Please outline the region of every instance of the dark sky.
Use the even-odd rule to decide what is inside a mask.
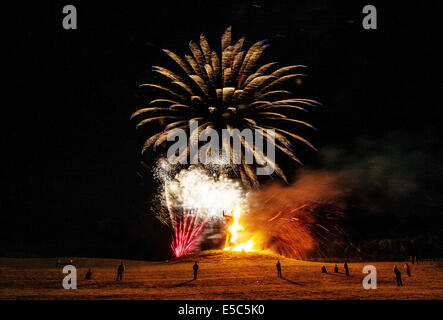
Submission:
[[[364,30],[361,24],[365,2],[355,1],[236,1],[120,1],[113,3],[98,1],[49,1],[44,4],[27,1],[7,11],[9,23],[6,68],[7,96],[13,98],[3,104],[2,149],[2,206],[0,216],[0,255],[21,255],[122,255],[140,257],[154,257],[164,250],[168,233],[158,222],[146,216],[146,201],[150,196],[150,187],[140,188],[136,172],[139,168],[142,137],[129,118],[130,114],[150,99],[136,87],[150,76],[151,65],[171,65],[160,49],[168,48],[182,55],[188,52],[187,43],[204,32],[212,46],[219,46],[219,38],[227,26],[233,25],[233,40],[245,36],[252,41],[267,39],[271,45],[261,62],[277,60],[283,64],[304,64],[309,66],[309,76],[303,85],[304,94],[324,102],[324,108],[311,114],[311,122],[321,130],[310,138],[320,148],[333,145],[345,149],[352,148],[355,138],[364,137],[383,143],[385,137],[395,133],[404,142],[414,136],[433,159],[441,155],[441,143],[435,137],[439,134],[442,81],[441,25],[436,1],[385,5],[386,1],[372,2],[378,10],[378,30]],[[62,9],[65,4],[74,4],[78,10],[78,30],[64,30]],[[316,156],[307,152],[305,162],[317,163]]]

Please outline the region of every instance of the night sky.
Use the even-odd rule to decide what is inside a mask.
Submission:
[[[160,49],[167,48],[183,56],[188,51],[187,43],[204,33],[212,47],[219,50],[219,39],[226,27],[232,26],[234,40],[243,36],[252,41],[267,39],[271,45],[260,61],[308,65],[308,78],[304,80],[299,92],[323,102],[323,107],[309,114],[309,120],[320,130],[308,137],[320,150],[317,154],[303,149],[300,154],[306,165],[336,170],[356,166],[361,170],[371,170],[372,158],[385,163],[383,176],[395,175],[413,186],[409,193],[399,195],[382,187],[386,181],[378,177],[368,182],[371,190],[360,189],[360,193],[371,194],[371,199],[352,198],[357,204],[378,201],[375,220],[371,220],[371,209],[360,216],[354,212],[348,222],[370,240],[441,233],[442,196],[437,192],[443,187],[439,115],[442,104],[442,51],[440,46],[442,30],[437,2],[428,1],[388,6],[384,2],[338,1],[255,1],[120,1],[113,3],[98,1],[50,1],[43,5],[29,1],[3,12],[11,22],[8,29],[4,78],[8,84],[3,104],[2,147],[2,191],[0,222],[0,256],[67,256],[71,255],[146,258],[156,259],[165,256],[169,245],[169,232],[148,211],[148,201],[156,189],[148,174],[143,187],[136,172],[141,170],[140,154],[144,136],[135,129],[135,123],[129,120],[130,114],[150,100],[147,92],[136,88],[139,84],[152,78],[151,65],[174,66]],[[78,12],[78,30],[62,29],[62,7],[68,4],[76,5]],[[362,7],[373,3],[378,11],[378,30],[362,29]],[[395,228],[399,220],[395,213],[409,209],[402,219],[402,229]],[[285,168],[295,175],[297,167],[288,161]],[[340,154],[331,160],[326,156],[334,150]],[[366,232],[371,227],[379,232]]]

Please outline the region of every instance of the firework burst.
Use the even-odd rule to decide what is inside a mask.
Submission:
[[[189,211],[182,217],[176,217],[173,237],[171,245],[171,248],[175,256],[178,257],[185,255],[191,252],[195,248],[196,241],[202,230],[206,222],[206,219],[201,222],[197,222],[196,216],[193,212]]]
[[[314,149],[312,144],[292,130],[281,126],[284,124],[312,128],[316,129],[310,124],[294,117],[294,112],[307,112],[309,107],[319,104],[315,100],[303,98],[294,98],[291,92],[284,89],[284,85],[288,80],[305,76],[302,71],[305,65],[293,65],[276,68],[277,63],[273,62],[258,66],[258,60],[268,45],[265,41],[259,41],[244,49],[245,37],[231,44],[231,26],[224,33],[221,39],[221,56],[211,49],[204,35],[200,36],[199,43],[192,41],[188,42],[191,55],[185,55],[185,60],[166,48],[162,50],[180,67],[174,72],[161,66],[153,66],[153,71],[171,81],[167,86],[157,83],[144,83],[140,87],[150,87],[163,94],[151,101],[149,106],[144,107],[133,113],[131,118],[139,118],[137,128],[153,122],[160,122],[162,130],[149,137],[144,144],[142,152],[152,146],[155,148],[167,141],[168,134],[177,129],[184,129],[193,121],[199,121],[199,127],[191,133],[187,149],[178,158],[187,158],[190,153],[190,147],[203,130],[211,129],[218,130],[227,129],[232,135],[239,134],[232,129],[244,129],[261,130],[262,137],[275,145],[279,150],[292,159],[301,163],[293,153],[292,142],[297,140]],[[232,150],[227,150],[230,154],[229,165],[240,178],[246,187],[258,187],[258,179],[251,165],[245,162],[243,150],[240,164],[234,164]],[[241,139],[244,149],[252,154],[257,163],[266,163],[286,182],[286,177],[279,165],[265,154],[247,143],[245,139]],[[268,135],[267,129],[275,129],[275,137]]]

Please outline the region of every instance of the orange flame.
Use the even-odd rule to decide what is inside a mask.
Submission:
[[[253,237],[246,242],[238,244],[236,242],[239,237],[239,232],[245,229],[239,222],[241,214],[241,210],[240,206],[236,206],[236,208],[232,212],[232,216],[234,221],[232,225],[228,229],[230,236],[229,240],[225,245],[224,250],[241,251],[253,251],[254,242],[253,241]],[[237,245],[234,248],[233,245]],[[229,245],[228,244],[229,241]]]

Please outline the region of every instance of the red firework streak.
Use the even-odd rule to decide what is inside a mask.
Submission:
[[[196,222],[196,214],[192,214],[189,210],[183,219],[179,217],[175,221],[175,230],[172,241],[171,246],[173,252],[176,257],[179,257],[188,254],[193,248],[196,239],[201,232],[203,227],[205,224],[207,219],[203,220],[200,224]]]

